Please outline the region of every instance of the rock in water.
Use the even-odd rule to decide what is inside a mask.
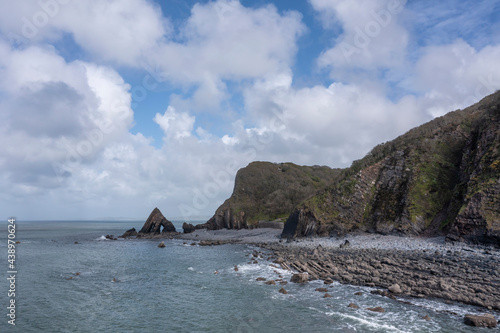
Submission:
[[[164,233],[169,232],[175,232],[176,230],[174,226],[170,221],[166,219],[158,208],[155,208],[150,215],[140,231],[139,230],[139,234],[160,234],[160,231]],[[160,229],[163,227],[163,230]]]
[[[287,290],[283,288],[282,288],[278,291],[283,294],[288,294]]]
[[[464,318],[464,324],[471,326],[480,327],[484,327],[493,328],[497,326],[497,322],[494,316],[490,314],[487,314],[483,315],[466,315]]]
[[[191,233],[195,231],[196,229],[196,227],[192,224],[190,224],[186,222],[184,222],[182,226],[184,234],[185,233]]]
[[[371,308],[368,308],[366,309],[370,311],[382,313],[385,312],[385,311],[386,310],[381,307],[375,307]]]
[[[134,228],[127,230],[124,234],[119,237],[124,238],[130,237],[137,236],[137,232],[135,228]]]
[[[157,246],[160,248],[165,248],[166,246],[164,242],[163,241]]]
[[[304,272],[305,273],[299,273],[293,274],[290,281],[296,283],[304,283],[308,282],[309,274]]]

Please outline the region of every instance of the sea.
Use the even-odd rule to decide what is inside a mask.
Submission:
[[[131,227],[140,228],[144,221],[15,221],[15,233],[6,220],[0,230],[1,281],[0,286],[0,332],[257,332],[491,332],[491,330],[468,327],[463,324],[463,316],[468,313],[482,314],[482,309],[460,304],[448,304],[438,300],[410,299],[405,303],[370,294],[370,288],[335,283],[328,287],[330,299],[314,289],[326,286],[320,281],[313,281],[307,284],[267,285],[255,278],[278,279],[278,274],[288,281],[293,273],[271,266],[265,255],[256,264],[251,261],[254,251],[265,251],[250,245],[195,246],[190,241],[165,240],[166,248],[158,248],[159,240],[107,240],[106,235],[120,235]],[[372,312],[365,308],[378,306],[384,307],[385,313]],[[19,243],[9,247],[9,237]],[[349,308],[348,303],[355,303],[360,309]],[[181,222],[175,222],[176,228],[181,231]],[[278,292],[283,286],[289,294]]]

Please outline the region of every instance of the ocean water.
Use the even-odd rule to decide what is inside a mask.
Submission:
[[[271,266],[264,258],[257,264],[248,263],[255,247],[244,245],[226,245],[211,247],[190,246],[179,240],[166,240],[166,248],[157,248],[159,240],[105,240],[103,236],[107,234],[119,235],[129,228],[142,226],[142,221],[78,222],[30,222],[16,221],[16,240],[22,242],[16,246],[15,326],[8,324],[9,288],[7,254],[7,222],[3,223],[0,233],[0,245],[2,278],[0,284],[0,332],[425,332],[479,332],[491,330],[473,328],[463,325],[463,315],[467,313],[482,313],[480,308],[455,304],[448,304],[435,300],[409,299],[412,305],[369,294],[370,288],[334,284],[328,288],[332,298],[326,298],[314,288],[325,287],[320,280],[307,284],[269,285],[256,281],[257,276],[276,280],[279,274],[289,281],[291,273]],[[387,312],[378,314],[365,309],[381,305]],[[346,306],[352,302],[361,307],[356,311]],[[290,293],[285,295],[278,292],[282,286]],[[426,314],[430,317],[429,322],[421,318]],[[353,294],[359,291],[363,292],[360,297]]]

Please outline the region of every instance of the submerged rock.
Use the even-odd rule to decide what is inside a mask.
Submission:
[[[379,306],[380,307],[367,308],[367,310],[375,312],[383,313],[385,312],[385,308],[384,310],[383,308]]]

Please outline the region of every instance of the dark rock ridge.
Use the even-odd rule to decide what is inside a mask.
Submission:
[[[132,229],[127,230],[123,235],[119,236],[121,238],[125,238],[137,236],[137,232],[135,228],[130,228]]]
[[[329,186],[296,206],[289,216],[285,224],[282,237],[287,238],[311,236],[343,235],[347,233],[358,231],[405,235],[447,235],[449,240],[466,240],[500,245],[500,92],[496,92],[471,107],[451,112],[414,129],[392,141],[377,146],[364,158],[354,162],[350,168],[342,170]],[[235,206],[224,203],[211,220],[225,221],[226,212]],[[246,211],[242,210],[239,214],[228,215],[229,218],[244,220]]]
[[[196,226],[196,228],[206,228],[210,230],[226,229],[240,229],[257,227],[260,221],[272,221],[280,218],[285,219],[296,205],[315,194],[318,190],[327,186],[339,174],[340,170],[322,166],[300,166],[290,163],[252,162],[246,167],[239,170],[236,175],[233,193],[216,211],[214,215],[207,223]]]
[[[140,231],[137,236],[140,237],[146,235],[157,235],[161,233],[167,233],[176,232],[174,225],[170,221],[166,219],[158,208],[155,208],[150,215]]]

